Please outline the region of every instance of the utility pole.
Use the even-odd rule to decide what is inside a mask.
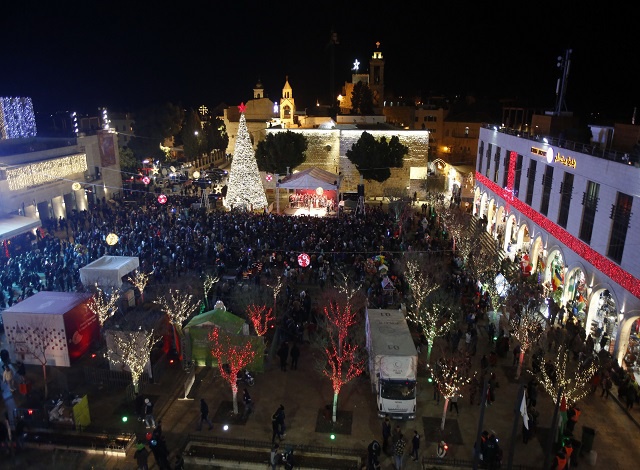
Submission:
[[[335,86],[335,46],[339,44],[338,36],[337,33],[332,30],[330,33],[330,39],[328,45],[330,49],[330,93],[329,102],[330,108],[332,111],[335,107],[336,98],[334,86]]]
[[[565,100],[565,96],[568,82],[568,73],[569,75],[571,49],[566,49],[564,59],[562,56],[558,56],[557,67],[563,70],[561,76],[558,80],[556,87],[556,104],[554,114],[555,116],[559,116],[563,110],[568,111]]]

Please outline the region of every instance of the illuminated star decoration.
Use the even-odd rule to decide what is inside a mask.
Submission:
[[[358,71],[359,69],[360,62],[356,59],[354,62],[352,70]]]
[[[241,103],[238,107],[238,108],[240,112],[240,113],[244,113],[246,109],[246,105],[243,103]]]
[[[152,170],[151,171],[153,175],[155,175],[159,174],[159,168],[157,166],[153,166]]]

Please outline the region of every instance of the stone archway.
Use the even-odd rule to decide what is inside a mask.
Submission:
[[[505,226],[505,233],[504,240],[502,246],[503,251],[507,254],[515,230],[517,229],[517,223],[516,218],[514,214],[510,214],[507,219]]]
[[[487,208],[488,195],[486,192],[482,194],[480,204],[480,211],[478,215],[479,218],[483,218],[485,216]]]
[[[498,246],[500,246],[504,243],[506,224],[506,218],[507,214],[504,206],[499,206],[496,215],[496,221],[495,236],[498,241]]]
[[[472,210],[474,216],[479,217],[480,217],[480,209],[481,197],[480,188],[476,187],[474,191],[473,205]]]
[[[589,295],[588,296],[586,279],[587,273],[583,266],[577,265],[568,269],[565,278],[563,298],[565,302],[573,304],[574,302],[577,307],[577,312],[575,315],[583,327],[586,327]]]
[[[528,253],[530,249],[531,241],[529,228],[526,222],[523,222],[520,226],[517,233],[516,240],[516,251],[520,250],[523,252]]]
[[[631,367],[640,365],[640,344],[638,341],[634,340],[632,345],[631,336],[631,332],[637,328],[636,322],[640,320],[640,312],[636,311],[630,313],[622,322],[619,327],[618,340],[616,346],[616,352],[614,357],[620,365]]]
[[[594,339],[596,352],[600,351],[601,347],[600,343],[602,337],[606,332],[608,339],[604,346],[607,351],[613,353],[618,335],[620,323],[618,306],[619,304],[613,291],[607,285],[600,285],[593,289],[591,295],[588,300],[588,312],[585,325],[585,330],[587,334],[591,334]]]
[[[487,214],[487,218],[488,222],[487,225],[486,230],[489,234],[493,236],[495,232],[496,218],[496,203],[494,198],[489,203]]]
[[[544,270],[543,268],[545,260],[545,252],[542,238],[539,234],[535,239],[532,245],[532,249],[530,253],[531,262],[532,270],[532,274],[537,272],[544,274]]]
[[[561,249],[556,246],[550,250],[545,260],[545,267],[543,279],[543,284],[549,293],[548,296],[553,298],[556,303],[560,306],[564,305],[563,291],[564,283],[565,265],[564,256]]]

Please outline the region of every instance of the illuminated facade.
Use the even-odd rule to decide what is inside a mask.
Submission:
[[[31,98],[25,97],[17,97],[13,98],[7,97],[0,97],[0,140],[5,139],[13,139],[31,137],[35,137],[37,133],[35,117]]]
[[[521,268],[544,286],[546,294],[574,311],[577,319],[592,336],[599,351],[601,338],[606,332],[604,346],[620,363],[627,362],[635,345],[633,332],[637,333],[640,310],[640,259],[634,251],[640,243],[640,220],[637,216],[640,193],[640,167],[629,160],[629,155],[563,140],[531,136],[509,129],[485,125],[480,131],[477,155],[473,214],[486,222],[486,229],[512,259],[518,255],[522,258]]]
[[[88,209],[90,204],[103,198],[107,200],[122,192],[122,183],[116,134],[109,131],[99,131],[94,135],[63,139],[32,138],[28,139],[16,139],[10,142],[0,142],[0,216],[18,215],[42,220],[66,217],[74,209],[80,211]]]

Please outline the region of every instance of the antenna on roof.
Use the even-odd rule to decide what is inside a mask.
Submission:
[[[565,96],[568,82],[568,75],[569,73],[571,49],[566,49],[564,59],[562,56],[558,56],[557,67],[563,70],[560,78],[558,78],[556,89],[556,103],[554,115],[559,116],[563,110],[568,111],[565,100]]]

